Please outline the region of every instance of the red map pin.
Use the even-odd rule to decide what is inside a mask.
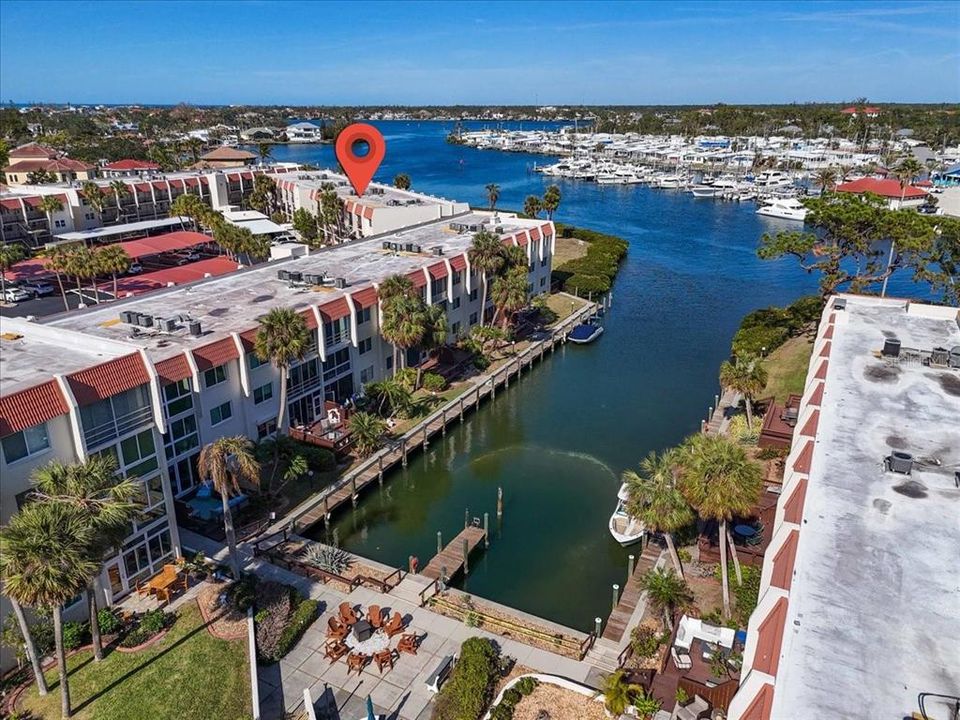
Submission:
[[[385,156],[385,141],[381,133],[372,125],[361,123],[348,125],[337,137],[335,147],[337,159],[344,169],[351,184],[358,196],[362,196]],[[358,155],[357,150],[365,142],[369,151],[364,155]]]

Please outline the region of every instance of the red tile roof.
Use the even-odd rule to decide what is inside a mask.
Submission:
[[[801,436],[814,437],[816,436],[819,421],[820,411],[816,409],[814,409],[806,423],[804,425],[800,433]]]
[[[426,286],[426,279],[423,272],[419,270],[409,273],[407,276],[413,283],[415,287],[420,288]]]
[[[445,263],[441,262],[428,267],[428,271],[433,279],[442,279],[448,276],[447,269]]]
[[[808,403],[809,405],[818,407],[822,405],[823,398],[824,392],[824,382],[820,381],[812,394]]]
[[[897,179],[881,179],[865,177],[857,180],[836,185],[835,192],[858,193],[872,193],[883,197],[900,199],[902,194],[905,199],[925,198],[928,193],[924,190],[909,185],[902,189]]]
[[[225,146],[221,146],[201,156],[201,160],[214,161],[254,160],[257,156],[253,153]]]
[[[530,237],[532,241],[537,241],[541,238],[540,228],[532,228],[529,232]]]
[[[756,695],[753,700],[741,716],[741,720],[771,720],[774,691],[772,686],[768,683],[764,683],[761,689]]]
[[[345,298],[341,297],[318,306],[324,322],[331,322],[350,315],[350,310]]]
[[[454,257],[450,260],[452,269],[455,271],[461,271],[465,270],[467,266],[467,262],[466,257],[463,253]]]
[[[39,170],[44,170],[50,172],[68,172],[89,171],[94,169],[94,166],[79,161],[66,158],[54,158],[52,159],[25,159],[16,161],[4,169],[5,172],[33,172]]]
[[[192,373],[189,363],[185,355],[181,353],[173,357],[155,363],[155,368],[162,383],[173,383],[190,377]]]
[[[317,328],[318,324],[316,316],[312,309],[308,309],[299,313],[303,316],[306,325],[308,329],[313,330]]]
[[[753,663],[753,668],[770,675],[777,675],[780,651],[784,633],[788,603],[787,598],[781,597],[776,602],[774,606],[759,626],[757,645]]]
[[[787,539],[773,558],[773,570],[771,576],[770,584],[785,590],[790,591],[799,537],[799,531],[793,528],[788,535]]]
[[[83,406],[108,398],[149,382],[150,378],[140,353],[133,353],[71,374],[67,379],[78,405]]]
[[[42,384],[22,390],[0,398],[0,439],[30,427],[36,426],[53,418],[67,413],[69,409],[57,382],[53,379]]]
[[[784,506],[784,521],[799,525],[802,519],[805,499],[805,494],[808,480],[802,477],[797,483],[794,490],[788,499]]]
[[[376,289],[372,287],[368,287],[353,293],[352,296],[354,303],[358,308],[366,308],[371,307],[377,304],[378,298]]]
[[[810,471],[812,460],[814,445],[813,440],[808,440],[796,459],[793,464],[793,470],[799,473],[808,475]]]
[[[198,370],[202,371],[222,365],[232,360],[239,358],[239,352],[232,337],[228,337],[193,350],[193,355],[197,364]]]
[[[8,157],[12,159],[36,158],[51,159],[58,157],[60,152],[52,148],[32,142],[17,147],[9,151]]]
[[[160,170],[160,165],[148,161],[133,159],[123,159],[104,165],[104,169],[122,171],[151,170]]]
[[[244,331],[239,334],[243,347],[246,352],[251,352],[254,350],[256,338],[258,332],[258,328],[254,328]]]

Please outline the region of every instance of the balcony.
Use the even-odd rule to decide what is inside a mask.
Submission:
[[[134,430],[146,425],[152,424],[153,420],[152,408],[147,405],[124,415],[116,417],[111,421],[91,428],[84,428],[84,440],[88,450],[92,450]]]

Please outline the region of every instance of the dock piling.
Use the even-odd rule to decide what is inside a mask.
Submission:
[[[464,575],[469,574],[468,558],[469,554],[469,547],[467,538],[462,539],[462,551],[464,571]]]
[[[459,399],[459,418],[462,425],[464,418],[464,412],[463,395]]]
[[[611,611],[615,610],[618,604],[619,600],[619,591],[620,587],[619,584],[612,584],[612,607]]]
[[[627,575],[628,580],[633,576],[635,567],[635,557],[632,553],[628,557],[628,577]]]
[[[595,634],[598,639],[601,635],[602,625],[602,619],[599,617],[595,617]]]
[[[464,524],[464,528],[466,529],[469,525],[469,509],[467,508],[465,509]]]
[[[437,554],[441,553],[443,548],[442,539],[442,532],[437,530]]]
[[[445,437],[446,435],[446,427],[447,423],[446,412],[446,408],[443,408],[441,417],[442,423],[442,436]]]
[[[498,520],[501,520],[503,515],[503,492],[502,487],[498,487],[497,494],[497,516]]]
[[[355,509],[357,502],[357,490],[356,475],[353,475],[351,479],[351,487],[352,491],[351,496],[351,500]]]
[[[402,465],[404,468],[407,467],[408,462],[407,461],[407,448],[406,439],[404,438],[401,443],[402,453]]]
[[[485,511],[483,518],[484,539],[486,548],[489,548],[489,513]]]

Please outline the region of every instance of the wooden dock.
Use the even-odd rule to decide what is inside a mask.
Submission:
[[[617,605],[610,614],[603,632],[602,638],[619,644],[630,627],[630,621],[643,593],[639,585],[639,579],[656,565],[662,552],[661,548],[647,540],[639,557],[637,558],[633,575],[628,579],[622,591]]]
[[[442,551],[433,557],[421,573],[425,577],[435,580],[440,579],[441,571],[445,569],[445,580],[448,581],[455,577],[464,567],[464,560],[463,546],[465,539],[467,544],[467,558],[479,546],[485,541],[486,533],[482,528],[471,525],[459,533],[456,538],[445,546]]]
[[[439,433],[445,434],[448,425],[456,421],[463,422],[466,413],[479,407],[483,400],[495,400],[498,389],[509,387],[511,380],[519,381],[523,371],[532,368],[533,364],[565,342],[568,331],[583,318],[592,315],[598,307],[595,303],[589,303],[568,317],[556,327],[547,331],[546,337],[534,342],[490,375],[475,381],[474,385],[423,420],[398,438],[363,461],[328,488],[308,499],[271,528],[270,533],[292,526],[293,531],[300,532],[318,522],[328,519],[333,511],[347,502],[355,503],[362,489],[376,482],[383,482],[386,471],[398,465],[406,466],[409,453],[427,449],[431,437]]]

